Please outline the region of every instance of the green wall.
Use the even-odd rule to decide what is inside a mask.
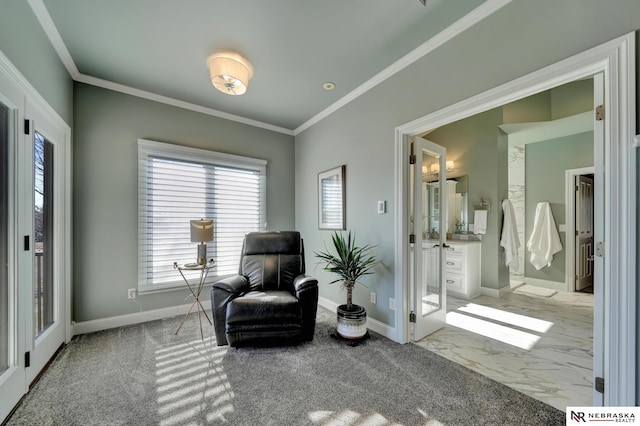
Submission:
[[[74,172],[73,177],[74,213],[74,321],[83,321],[184,304],[187,291],[182,290],[137,296],[137,304],[127,299],[127,288],[137,288],[137,242],[138,200],[137,140],[141,138],[234,154],[267,159],[267,217],[269,229],[294,229],[294,150],[293,137],[83,84],[76,82],[74,93]],[[209,299],[206,291],[203,299]]]
[[[594,166],[593,152],[594,137],[592,131],[583,133],[530,144],[526,145],[525,160],[525,178],[526,182],[525,201],[526,208],[525,215],[525,235],[527,239],[532,233],[537,203],[545,201],[549,202],[556,225],[565,224],[565,170]],[[558,232],[564,249],[554,255],[551,266],[537,271],[529,262],[530,253],[525,251],[525,277],[565,283],[565,276],[566,232]],[[522,243],[526,246],[526,240]]]
[[[394,214],[400,207],[395,204],[395,172],[394,131],[396,127],[523,76],[640,28],[640,3],[636,0],[619,0],[612,2],[597,0],[515,0],[448,42],[296,136],[296,226],[304,234],[309,252],[321,249],[329,237],[329,233],[317,229],[316,173],[341,164],[347,164],[347,227],[356,231],[362,241],[378,245],[377,249],[384,259],[384,269],[371,278],[370,286],[378,293],[378,304],[371,307],[366,296],[367,289],[360,288],[355,300],[365,305],[373,318],[394,326],[394,312],[388,308],[387,296],[394,297],[395,241]],[[334,287],[321,285],[321,295],[341,304],[345,296]],[[379,216],[375,213],[375,200],[387,200],[388,214]],[[481,173],[494,174],[498,171],[491,170],[497,159],[485,164]],[[331,277],[318,273],[320,280],[326,282]],[[498,210],[497,199],[492,201],[492,210]]]
[[[27,2],[23,0],[2,0],[0,7],[0,50],[69,126],[73,125],[72,104],[73,82]]]
[[[498,108],[443,126],[425,136],[429,140],[445,147],[447,151],[447,160],[455,161],[455,170],[446,176],[453,177],[468,174],[469,214],[469,222],[473,223],[473,215],[474,207],[479,205],[483,199],[492,205],[487,218],[487,232],[482,237],[481,283],[484,287],[496,289],[508,285],[508,272],[501,261],[502,251],[499,245],[501,225],[501,204],[506,188],[507,161],[506,156],[506,143],[502,141],[498,128],[503,119],[502,108]],[[500,185],[504,181],[504,187]]]

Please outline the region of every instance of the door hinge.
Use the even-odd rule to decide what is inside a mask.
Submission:
[[[30,367],[30,352],[26,352],[25,355],[25,368]]]
[[[416,315],[414,311],[411,311],[409,315],[409,319],[410,323],[416,323]]]
[[[602,393],[604,394],[605,387],[605,383],[604,378],[600,377],[596,377],[595,380],[595,390],[600,393]]]
[[[579,231],[577,229],[575,232],[576,237],[577,236],[579,235]]]
[[[26,119],[24,119],[24,133],[25,135],[29,135],[30,133],[30,120]]]
[[[603,121],[605,118],[605,109],[604,105],[600,105],[595,108],[595,117],[596,121]]]
[[[409,238],[409,242],[411,243],[415,243],[415,234],[410,234]]]
[[[575,187],[575,191],[579,191],[579,186],[576,185]]]
[[[409,164],[416,164],[416,156],[417,155],[413,154],[409,156]]]
[[[604,242],[596,242],[595,253],[596,256],[600,257],[604,257],[605,255],[605,247]]]

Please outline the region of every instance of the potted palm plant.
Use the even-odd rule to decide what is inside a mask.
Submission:
[[[379,262],[374,256],[370,255],[370,250],[374,247],[369,245],[358,247],[355,243],[355,236],[349,231],[346,237],[342,232],[336,232],[332,235],[333,251],[327,250],[314,253],[324,270],[337,274],[338,278],[328,284],[341,282],[347,293],[347,303],[338,307],[337,314],[338,326],[336,330],[341,337],[352,339],[362,338],[366,333],[366,308],[352,303],[353,286],[365,275],[373,274],[373,267]]]

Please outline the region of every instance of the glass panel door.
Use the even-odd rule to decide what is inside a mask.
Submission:
[[[26,113],[31,119],[30,143],[24,145],[25,151],[20,161],[29,171],[23,189],[26,199],[22,206],[23,212],[19,216],[25,234],[32,236],[29,251],[23,251],[25,258],[24,267],[21,271],[21,285],[29,285],[32,291],[27,324],[28,333],[26,347],[31,364],[27,369],[27,383],[31,383],[63,343],[65,339],[64,283],[68,278],[65,274],[68,252],[64,250],[65,210],[65,182],[64,151],[65,133],[35,108],[31,109],[27,102]]]
[[[35,267],[34,274],[34,335],[38,338],[54,321],[54,300],[55,296],[53,282],[53,225],[54,221],[53,200],[53,144],[45,139],[40,133],[35,132],[34,137],[34,260]]]
[[[418,340],[445,326],[446,316],[446,288],[443,284],[443,267],[444,259],[443,250],[446,239],[445,217],[447,210],[447,196],[443,197],[442,188],[446,185],[445,176],[445,148],[421,138],[416,137],[413,144],[416,161],[413,170],[413,209],[415,242],[413,263],[414,267],[414,298],[413,302],[415,317],[414,339]]]
[[[20,96],[2,75],[0,75],[0,424],[27,391],[24,363],[24,336],[26,329],[24,325],[24,309],[17,304],[27,293],[17,285],[16,272],[16,251],[18,251],[15,228],[16,171],[15,162],[17,133],[16,126],[18,115],[17,106],[21,100]]]

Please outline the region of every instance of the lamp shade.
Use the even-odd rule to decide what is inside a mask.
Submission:
[[[253,67],[245,58],[234,52],[226,51],[222,51],[213,54],[208,57],[207,62],[210,72],[211,81],[214,87],[225,94],[234,95],[241,95],[245,93],[247,89],[248,83],[253,74]]]
[[[191,242],[197,242],[212,241],[214,236],[214,227],[213,220],[190,220],[190,228]]]

